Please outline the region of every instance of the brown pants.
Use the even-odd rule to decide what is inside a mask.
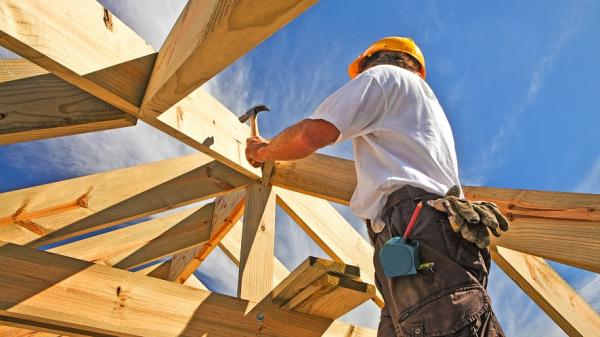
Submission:
[[[440,198],[438,196],[410,186],[405,186],[389,196],[382,213],[382,218],[386,225],[382,233],[374,233],[369,225],[368,228],[370,237],[375,246],[374,262],[375,266],[377,287],[382,294],[386,304],[382,310],[377,337],[481,336],[490,337],[505,336],[491,308],[490,300],[485,289],[490,265],[490,255],[488,250],[481,250],[452,231],[446,214],[438,211],[427,205],[424,206],[413,228],[410,238],[419,241],[421,262],[434,262],[432,269],[420,271],[415,275],[386,278],[378,257],[382,245],[393,236],[402,236],[418,201]]]

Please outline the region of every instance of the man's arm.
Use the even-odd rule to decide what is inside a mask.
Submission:
[[[305,119],[286,129],[276,136],[268,143],[258,137],[252,137],[247,140],[246,155],[247,159],[252,163],[259,164],[268,160],[294,160],[306,157],[321,148],[334,142],[338,137],[340,133],[336,126],[329,122],[321,119]]]

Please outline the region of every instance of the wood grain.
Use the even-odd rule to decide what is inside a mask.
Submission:
[[[374,254],[373,248],[331,204],[325,200],[307,195],[279,188],[275,188],[278,205],[308,234],[327,255],[335,261],[358,266],[362,274],[361,278],[365,283],[375,284],[375,272],[372,259]],[[379,291],[373,299],[378,306],[383,307],[384,302]]]
[[[0,240],[33,246],[39,246],[99,229],[213,197],[231,190],[241,189],[249,182],[247,178],[202,154],[196,154],[173,159],[116,170],[0,194]]]
[[[27,1],[7,0],[0,3],[0,45],[48,70],[57,76],[122,110],[131,113],[137,111],[145,90],[156,56],[153,48],[116,17],[97,2],[92,0],[58,0],[54,1],[36,0]],[[117,65],[137,59],[136,66],[119,67]],[[102,69],[117,67],[102,74]]]
[[[138,119],[106,103],[92,95],[68,83],[52,74],[46,74],[36,66],[25,60],[0,60],[0,107],[0,144],[6,144],[110,129],[135,125]]]
[[[492,247],[491,251],[493,259],[508,276],[559,326],[570,336],[596,336],[600,330],[600,317],[589,304],[578,295],[543,259],[501,247]]]
[[[213,209],[209,217],[210,229],[210,236],[204,244],[181,252],[173,256],[167,280],[183,283],[199,266],[215,248],[241,216],[243,212],[244,200],[246,192],[242,189],[217,197],[215,200]]]
[[[247,186],[246,202],[244,211],[238,282],[238,297],[255,302],[259,302],[272,291],[273,283],[273,268],[275,237],[275,223],[276,197],[270,186],[266,186],[257,183]]]
[[[206,1],[189,1],[183,10],[159,52],[144,99],[141,114],[148,116],[157,116],[175,104],[279,29],[314,4],[318,0],[264,0],[259,2],[248,0],[208,0]]]
[[[7,243],[0,246],[0,288],[4,290],[0,301],[0,321],[4,324],[20,323],[34,329],[41,327],[69,335],[75,333],[86,335],[101,334],[116,336],[216,336],[220,337],[261,335],[266,336],[321,336],[329,327],[331,320],[281,309],[265,303],[256,304],[253,309],[247,310],[250,302],[144,276],[113,268]],[[259,313],[266,318],[261,322],[256,318]]]

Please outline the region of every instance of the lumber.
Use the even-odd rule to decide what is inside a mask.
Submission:
[[[275,223],[276,197],[271,187],[255,183],[247,186],[244,210],[238,281],[238,297],[254,302],[258,302],[271,292],[273,285],[273,266],[275,241]]]
[[[54,333],[50,333],[21,328],[5,326],[0,325],[0,336],[7,337],[59,337],[61,336]]]
[[[310,256],[305,260],[280,283],[272,290],[273,304],[280,306],[284,305],[289,301],[296,296],[305,288],[309,285],[317,281],[325,275],[329,274],[340,275],[350,279],[356,279],[360,278],[360,270],[358,267],[311,256]]]
[[[242,188],[249,182],[247,178],[203,154],[194,154],[187,156],[86,176],[0,194],[0,240],[37,247],[98,229],[107,227],[213,197],[229,191]]]
[[[35,329],[43,328],[58,333],[71,334],[121,336],[247,336],[259,334],[266,336],[321,336],[332,323],[329,319],[277,308],[267,303],[259,303],[248,311],[248,301],[192,288],[171,282],[151,278],[138,274],[12,244],[6,243],[0,247],[0,288],[4,291],[0,301],[0,322]],[[265,317],[262,321],[256,317]]]
[[[493,238],[493,244],[552,260],[569,265],[599,273],[600,269],[600,195],[592,194],[557,192],[481,187],[470,187],[464,187],[464,192],[467,197],[474,200],[489,200],[495,202],[507,216],[511,223],[510,230],[498,238]]]
[[[3,83],[11,81],[33,77],[40,75],[45,75],[49,73],[48,71],[42,68],[31,62],[24,59],[0,59],[0,83]]]
[[[600,195],[575,193],[538,191],[484,187],[462,186],[467,198],[475,200],[485,200],[497,203],[511,221],[511,228],[499,238],[492,237],[492,243],[573,266],[600,273]],[[274,185],[337,202],[348,204],[356,184],[356,175],[353,161],[324,155],[316,154],[301,160],[288,162],[277,162],[271,180]]]
[[[219,243],[219,246],[222,250],[231,260],[235,265],[239,267],[240,260],[240,253],[242,236],[243,224],[239,219]],[[289,271],[280,260],[275,257],[273,259],[273,284],[276,285],[278,284],[289,275]]]
[[[6,144],[110,129],[135,125],[138,119],[106,103],[92,95],[39,68],[35,65],[25,60],[0,60],[0,144]],[[28,71],[32,76],[27,76]]]
[[[314,4],[318,0],[266,0],[258,2],[250,0],[235,1],[231,0],[219,0],[197,1],[192,0],[188,2],[160,50],[147,88],[142,107],[141,114],[151,116],[157,116],[175,104],[279,29]]]
[[[239,190],[216,198],[209,218],[210,228],[210,236],[207,242],[200,246],[175,254],[172,258],[172,263],[169,269],[169,273],[168,280],[180,283],[184,283],[186,280],[199,266],[214,249],[231,228],[236,221],[240,218],[243,212],[245,190]]]
[[[570,336],[595,336],[600,330],[600,317],[589,304],[576,293],[543,259],[503,247],[491,247],[492,256],[497,265],[558,325]]]
[[[332,319],[337,319],[373,297],[375,293],[375,286],[364,283],[359,281],[338,276],[328,273],[308,286],[285,304],[284,308],[304,313]]]
[[[330,258],[337,262],[350,264],[358,266],[362,272],[362,280],[367,283],[375,284],[375,272],[372,260],[374,253],[373,248],[331,204],[325,200],[284,189],[276,188],[277,200],[278,205],[304,230]],[[378,306],[383,307],[384,303],[381,294],[377,291],[376,296],[372,298]]]
[[[329,329],[323,334],[323,337],[377,337],[377,331],[375,330],[355,325],[344,323],[338,321],[334,321],[331,325]]]
[[[355,166],[353,161],[326,155],[315,153],[303,159],[292,161],[282,161],[276,162],[271,179],[273,185],[321,198],[342,204],[348,205],[356,186],[357,182]]]
[[[190,248],[198,247],[208,241],[210,234],[211,217],[214,203],[209,203],[203,206],[195,207],[162,217],[86,238],[49,249],[48,251],[58,254],[105,265],[114,266],[121,269],[131,269]]]
[[[59,0],[55,1],[35,0],[28,1],[6,0],[0,3],[0,45],[44,68],[66,81],[118,108],[129,113],[137,111],[143,96],[156,56],[152,47],[116,17],[97,2],[92,0]]]

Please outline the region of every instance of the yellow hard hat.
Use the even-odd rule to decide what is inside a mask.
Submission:
[[[351,63],[348,68],[348,72],[351,79],[357,76],[360,72],[360,64],[363,59],[370,56],[379,51],[395,51],[407,53],[415,58],[421,64],[420,76],[425,80],[426,73],[424,57],[420,49],[411,38],[392,36],[394,37],[386,37],[381,39],[373,44]]]

